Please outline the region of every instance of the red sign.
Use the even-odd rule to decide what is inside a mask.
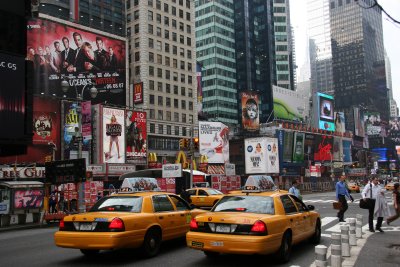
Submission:
[[[143,103],[143,82],[138,83],[134,84],[133,100],[134,104],[139,104]]]

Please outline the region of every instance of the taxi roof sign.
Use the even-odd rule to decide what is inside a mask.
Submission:
[[[276,187],[273,180],[271,176],[263,175],[250,175],[247,179],[246,183],[245,183],[243,192],[255,192],[268,191],[272,191],[276,190]]]
[[[136,177],[134,178],[125,178],[121,186],[120,192],[135,192],[154,191],[161,191],[155,178],[141,177]]]

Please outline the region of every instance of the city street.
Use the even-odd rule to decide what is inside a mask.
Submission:
[[[86,258],[77,250],[59,248],[54,245],[53,235],[57,227],[34,229],[2,232],[0,236],[0,252],[1,262],[3,266],[44,266],[151,266],[247,266],[256,262],[268,262],[269,266],[310,266],[314,260],[314,246],[308,243],[302,243],[293,248],[291,261],[284,265],[280,265],[274,261],[272,256],[258,256],[222,255],[216,259],[207,259],[202,252],[186,248],[184,240],[180,240],[164,243],[161,252],[157,257],[149,259],[142,258],[139,251],[129,251],[102,252],[95,258]],[[304,195],[304,203],[314,205],[321,215],[323,228],[321,244],[330,246],[330,233],[339,232],[338,221],[335,216],[336,211],[331,208],[334,197],[334,192],[327,192]],[[387,235],[394,242],[400,239],[400,221],[396,221],[390,227],[385,224],[382,228],[387,232],[383,234],[375,233],[368,240],[374,240],[374,246],[379,246],[383,235]],[[358,200],[361,194],[353,194],[356,203],[349,203],[349,210],[345,213],[345,218],[354,217],[358,214],[364,214],[364,230],[367,225],[367,212],[358,208]],[[358,260],[356,266],[375,266],[369,263],[367,257],[372,254],[370,253]],[[389,261],[383,266],[397,266]],[[386,193],[389,201],[391,193]],[[386,255],[378,255],[384,257]]]

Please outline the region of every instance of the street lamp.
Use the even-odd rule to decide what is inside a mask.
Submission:
[[[76,136],[78,143],[78,158],[82,158],[82,131],[81,133],[82,125],[82,119],[81,106],[79,105],[77,109],[78,115],[78,129],[76,129],[75,128],[76,132],[75,138]],[[83,96],[84,90],[90,85],[89,83],[83,86],[80,94],[78,94],[78,91],[77,86],[74,86],[76,94],[76,99],[80,101],[80,102],[83,101]],[[67,80],[63,80],[61,83],[62,92],[67,93],[70,87],[71,87]],[[90,94],[93,99],[97,96],[98,92],[97,88],[93,85],[90,89]]]

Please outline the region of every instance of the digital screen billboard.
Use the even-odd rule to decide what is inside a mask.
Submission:
[[[316,124],[316,128],[329,131],[335,131],[334,110],[334,97],[323,93],[318,92],[314,95],[313,100],[314,104],[315,102],[315,114],[317,114],[317,116],[314,122]]]
[[[100,103],[106,101],[113,104],[125,105],[126,79],[126,55],[125,41],[121,39],[112,38],[108,36],[85,30],[81,26],[65,21],[63,23],[52,21],[45,19],[32,19],[28,21],[27,30],[27,60],[33,61],[34,69],[34,94],[54,95],[61,96],[65,95],[69,98],[75,98],[83,91],[83,99],[90,100],[90,95],[84,91],[85,87],[88,89],[95,86],[98,91],[97,97],[93,99],[93,103]],[[68,82],[69,87],[66,93],[62,91],[61,82],[65,80]]]

